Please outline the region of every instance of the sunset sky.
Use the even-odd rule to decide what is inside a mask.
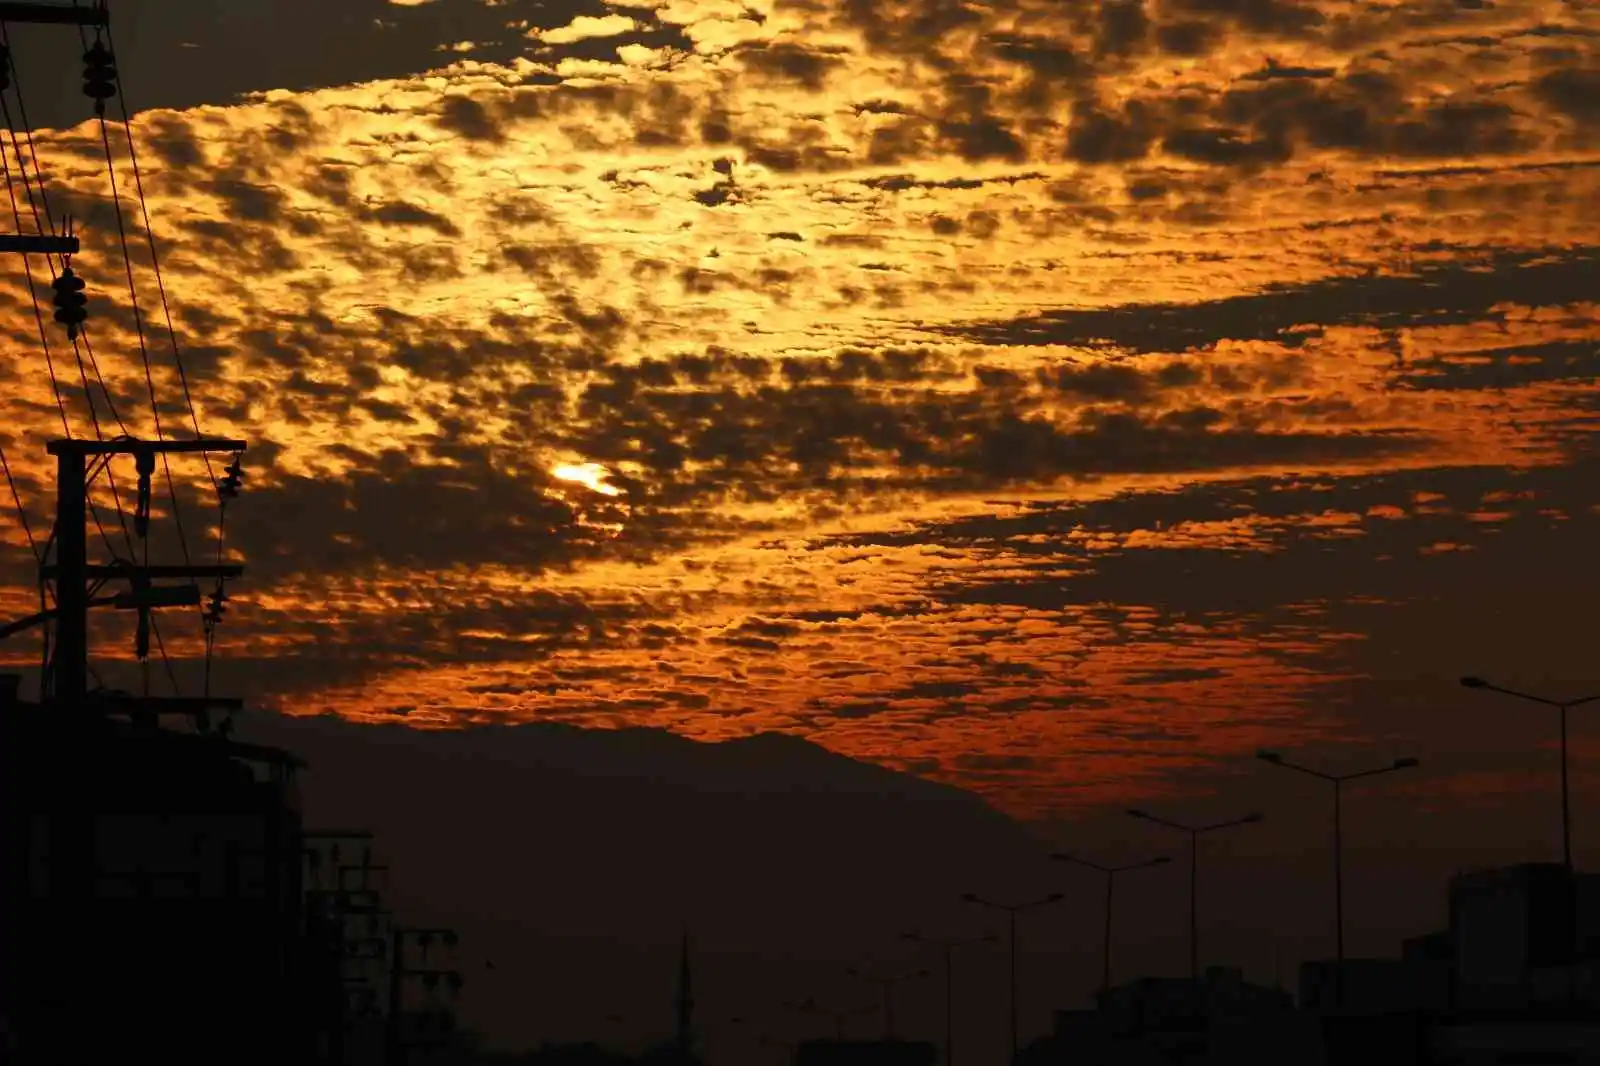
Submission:
[[[1593,679],[1600,341],[1600,5],[1590,0],[1116,0],[406,0],[244,0],[187,20],[169,4],[118,0],[112,12],[140,170],[178,342],[203,430],[248,438],[246,493],[227,515],[230,550],[249,566],[219,643],[227,683],[256,705],[442,723],[535,719],[658,726],[703,739],[775,730],[977,791],[1014,815],[1050,820],[1219,789],[1264,744],[1336,766],[1419,753],[1428,772],[1392,786],[1414,805],[1481,806],[1520,792],[1539,796],[1538,841],[1554,835],[1549,716],[1455,686],[1464,672],[1573,697]],[[97,360],[130,433],[154,433],[102,154],[70,28],[10,30],[52,214],[75,216]],[[0,436],[39,534],[51,492],[43,444],[61,429],[19,259],[0,282],[10,346]],[[116,102],[109,133],[165,429],[189,432]],[[37,609],[28,548],[16,521],[6,527],[7,614]],[[70,344],[49,324],[74,433],[92,432]],[[162,625],[169,653],[193,657],[200,627],[187,613]],[[1579,762],[1600,754],[1600,725],[1578,719]],[[190,504],[191,542],[215,514]]]

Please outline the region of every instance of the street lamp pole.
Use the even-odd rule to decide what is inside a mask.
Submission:
[[[932,938],[911,930],[902,934],[902,939],[938,948],[942,953],[945,988],[945,1066],[953,1066],[953,1000],[953,956],[957,948],[980,943],[994,943],[998,938],[992,933],[973,938]]]
[[[963,893],[960,898],[965,902],[1005,912],[1008,917],[1009,990],[1010,1010],[1010,1036],[1013,1063],[1019,1050],[1017,949],[1017,918],[1019,914],[1059,902],[1065,898],[1062,893],[1052,893],[1044,897],[1023,903],[1011,904],[997,902],[982,898],[973,893]]]
[[[906,973],[887,975],[872,975],[858,969],[852,968],[849,973],[858,979],[879,985],[882,990],[882,1005],[884,1024],[884,1040],[889,1041],[895,1040],[894,1029],[893,992],[894,986],[908,980],[919,979],[928,975],[928,971],[924,969]]]
[[[877,1004],[868,1003],[852,1008],[837,1009],[823,1006],[814,999],[808,999],[788,1005],[799,1012],[812,1013],[832,1018],[835,1041],[845,1040],[845,1022],[847,1018],[868,1012],[877,1008]]]
[[[1465,687],[1495,692],[1534,703],[1556,708],[1559,714],[1561,811],[1562,861],[1569,880],[1574,870],[1571,844],[1567,714],[1570,709],[1600,700],[1600,693],[1563,702],[1493,684],[1480,677],[1461,677],[1460,684]]]
[[[1257,752],[1257,758],[1264,762],[1311,776],[1331,783],[1333,795],[1333,859],[1336,949],[1335,994],[1336,1006],[1343,1008],[1345,999],[1345,956],[1342,855],[1342,787],[1346,782],[1416,767],[1421,764],[1417,758],[1400,758],[1387,765],[1344,774],[1332,774],[1286,760],[1277,752],[1263,749]]]
[[[1191,980],[1197,987],[1200,980],[1197,909],[1198,889],[1198,840],[1201,835],[1243,825],[1259,823],[1264,817],[1258,813],[1251,813],[1236,819],[1220,822],[1193,826],[1162,818],[1141,809],[1130,809],[1126,812],[1133,817],[1188,834],[1190,846],[1190,903],[1189,926]]]
[[[1159,856],[1146,861],[1118,866],[1109,866],[1066,853],[1053,853],[1050,858],[1059,861],[1073,863],[1095,870],[1105,875],[1106,885],[1104,909],[1101,989],[1102,997],[1109,993],[1112,983],[1112,971],[1111,958],[1113,901],[1116,874],[1168,864],[1171,859],[1167,856]]]
[[[1568,967],[1568,999],[1576,998],[1576,966],[1578,962],[1580,933],[1578,928],[1579,906],[1571,840],[1568,740],[1568,710],[1600,700],[1600,693],[1563,702],[1493,684],[1479,677],[1468,676],[1459,679],[1463,687],[1490,691],[1557,709],[1559,720],[1562,861],[1572,935],[1569,950],[1573,956]]]

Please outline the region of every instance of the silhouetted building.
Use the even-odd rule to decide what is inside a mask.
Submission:
[[[800,1043],[796,1048],[793,1058],[793,1066],[933,1066],[938,1056],[935,1046],[930,1043],[896,1040],[859,1041],[843,1040],[811,1040]]]
[[[1300,965],[1299,974],[1298,1004],[1302,1009],[1320,1012],[1340,1011],[1355,1014],[1369,1014],[1402,1011],[1444,1011],[1450,1007],[1451,965],[1449,958],[1403,957],[1397,959],[1375,958],[1345,959],[1342,1002],[1337,978],[1338,962],[1331,959],[1308,960]]]
[[[593,1066],[634,1066],[636,1061],[632,1056],[591,1043],[567,1044],[547,1043],[531,1051],[508,1053],[493,1053],[481,1052],[472,1060],[485,1066]]]
[[[1502,1064],[1564,1063],[1593,1065],[1600,1062],[1600,1025],[1593,1017],[1574,1019],[1533,1017],[1466,1020],[1440,1025],[1430,1035],[1427,1061],[1445,1066],[1495,1066]]]
[[[1199,984],[1187,978],[1142,978],[1105,991],[1095,1011],[1057,1011],[1054,1033],[1020,1051],[1016,1066],[1103,1064],[1110,1066],[1137,1066],[1144,1063],[1212,1063],[1242,1066],[1291,1063],[1314,1065],[1307,1057],[1319,1047],[1315,1031],[1294,1010],[1293,998],[1286,990],[1246,982],[1238,968],[1213,966]]]
[[[283,751],[132,724],[81,706],[24,704],[12,700],[0,710],[0,779],[6,869],[0,905],[0,1008],[16,1046],[11,1063],[107,1063],[139,1060],[214,1061],[223,1053],[231,1063],[306,1061],[312,1055],[314,1015],[299,997],[316,964],[303,951],[300,899],[301,828],[292,757]]]
[[[1207,969],[1204,978],[1197,983],[1187,978],[1141,978],[1110,989],[1099,996],[1099,1009],[1115,1026],[1125,1028],[1156,1028],[1187,1023],[1196,1019],[1251,1017],[1267,1013],[1292,1011],[1293,997],[1285,989],[1249,983],[1237,967],[1213,966]]]
[[[1517,1009],[1545,999],[1552,984],[1561,995],[1566,987],[1565,967],[1572,962],[1575,942],[1573,885],[1562,865],[1553,863],[1532,863],[1464,873],[1452,879],[1449,889],[1450,934],[1454,949],[1456,1004],[1464,1010]]]

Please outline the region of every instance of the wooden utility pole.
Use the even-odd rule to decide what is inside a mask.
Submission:
[[[42,565],[42,577],[53,582],[57,607],[34,617],[41,622],[53,617],[56,623],[55,647],[45,679],[46,698],[67,706],[80,706],[88,696],[88,613],[91,606],[106,605],[139,611],[142,630],[148,626],[149,612],[154,608],[198,604],[198,589],[192,585],[177,588],[153,586],[157,579],[232,578],[243,573],[242,565],[143,565],[136,563],[90,564],[87,559],[87,500],[91,456],[98,470],[119,455],[134,455],[138,462],[141,499],[147,499],[156,454],[168,453],[242,452],[246,442],[222,438],[202,438],[193,440],[113,440],[61,439],[49,442],[48,451],[57,458],[57,517],[55,535],[55,562]],[[147,708],[151,713],[194,714],[211,709],[237,708],[238,700],[165,698]],[[127,594],[100,601],[90,600],[90,585],[120,578],[132,586]]]

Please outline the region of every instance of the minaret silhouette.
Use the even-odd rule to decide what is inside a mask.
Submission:
[[[682,928],[677,1000],[677,1050],[682,1060],[687,1061],[693,1053],[693,1008],[689,929],[686,922]]]

